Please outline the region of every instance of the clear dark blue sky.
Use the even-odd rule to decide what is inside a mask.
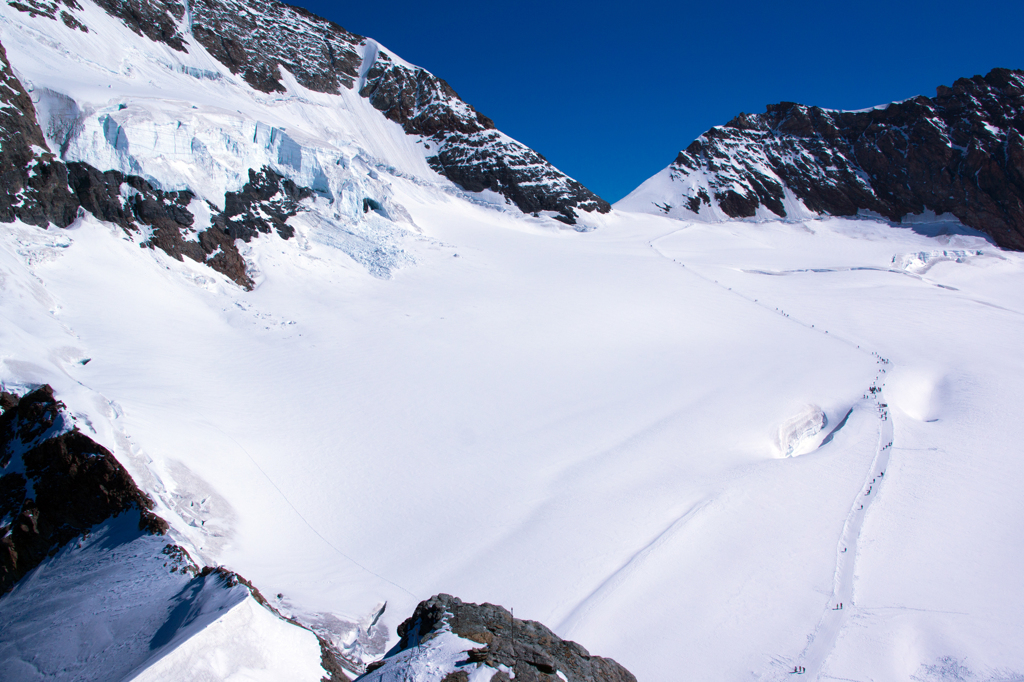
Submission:
[[[791,101],[831,108],[856,109],[922,94],[934,96],[936,86],[997,67],[1024,68],[1024,4],[1021,0],[851,0],[845,3],[820,0],[699,2],[638,0],[613,3],[548,0],[416,2],[405,1],[345,3],[322,0],[290,0],[353,31],[376,39],[403,58],[447,80],[463,99],[494,120],[498,128],[544,154],[552,163],[610,201],[616,201],[673,160],[678,151],[711,126],[724,123],[740,112],[761,113],[768,102]]]

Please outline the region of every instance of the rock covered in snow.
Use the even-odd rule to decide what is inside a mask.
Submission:
[[[430,165],[436,171],[470,192],[489,190],[499,193],[524,212],[553,211],[565,223],[576,224],[577,210],[606,213],[611,206],[578,182],[560,172],[538,153],[495,129],[493,121],[462,101],[448,83],[423,69],[398,62],[385,52],[377,50],[360,93],[391,120],[401,124],[408,134],[422,136]]]
[[[305,87],[318,92],[337,93],[340,87],[352,88],[362,61],[359,48],[365,39],[302,8],[271,1],[261,2],[254,0],[193,0],[189,3],[188,28],[199,43],[234,73],[239,74],[253,87],[264,92],[284,91],[279,67],[286,69]],[[170,9],[174,2],[162,2]],[[140,0],[144,5],[151,0]]]
[[[648,181],[618,205],[624,208],[677,216],[754,217],[763,206],[772,216],[788,217],[798,200],[813,213],[845,216],[868,210],[894,221],[928,212],[953,215],[966,226],[985,232],[1004,248],[1024,249],[1024,72],[994,68],[988,75],[959,79],[950,87],[940,86],[934,98],[921,96],[864,111],[836,111],[786,102],[769,106],[764,114],[741,114],[725,125],[713,128],[696,140],[664,171]]]
[[[400,642],[388,657],[361,680],[390,680],[407,679],[419,662],[416,657],[433,659],[442,669],[434,671],[441,682],[466,682],[471,679],[471,673],[482,668],[490,669],[492,682],[507,682],[512,679],[523,682],[635,682],[635,676],[613,660],[592,655],[579,644],[561,639],[541,623],[513,618],[512,614],[499,605],[466,603],[448,594],[439,594],[419,604],[413,615],[398,627]],[[459,640],[465,648],[460,651]]]
[[[0,594],[9,591],[18,580],[55,550],[95,525],[130,510],[140,512],[139,529],[161,534],[168,527],[164,521],[150,512],[154,504],[151,498],[137,487],[131,477],[110,452],[77,429],[47,384],[21,397],[5,394],[5,408],[0,418],[0,518]]]
[[[57,157],[50,152],[36,118],[36,112],[31,99],[12,70],[4,48],[0,44],[0,222],[13,222],[16,218],[26,223],[44,227],[51,223],[64,227],[70,224],[76,216],[77,202],[68,190],[66,169]]]

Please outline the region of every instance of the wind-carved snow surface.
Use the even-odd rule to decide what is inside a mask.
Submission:
[[[779,453],[783,457],[797,456],[805,453],[815,446],[814,439],[828,423],[827,416],[819,407],[811,405],[807,407],[788,419],[780,425],[775,435],[774,443]]]

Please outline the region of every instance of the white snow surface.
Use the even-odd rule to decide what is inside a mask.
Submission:
[[[469,663],[466,653],[469,649],[479,648],[482,644],[457,636],[446,627],[425,642],[409,648],[388,658],[384,665],[361,678],[361,682],[442,682],[447,675],[461,671],[467,674],[469,682],[488,682],[499,671],[482,663]]]
[[[465,197],[428,169],[415,143],[354,93],[320,96],[290,83],[286,95],[254,93],[192,43],[186,56],[143,40],[83,0],[86,34],[0,7],[0,36],[17,71],[51,112],[69,109],[60,92],[85,114],[66,156],[142,174],[164,187],[207,187],[211,203],[242,183],[241,171],[265,163],[304,183],[325,175],[324,194],[293,222],[297,237],[262,236],[244,248],[258,286],[248,293],[201,264],[176,261],[88,215],[66,230],[0,226],[0,382],[10,391],[50,382],[84,431],[114,452],[171,525],[171,536],[204,564],[222,564],[251,580],[285,614],[320,627],[355,662],[381,656],[417,602],[439,592],[503,605],[627,666],[642,681],[672,680],[784,680],[799,665],[810,679],[1013,680],[1024,676],[1023,496],[1024,423],[1017,414],[1024,399],[1024,260],[971,235],[930,236],[867,219],[697,223],[620,210],[586,219],[597,229],[583,234]],[[210,662],[226,641],[272,636],[273,627],[242,601],[165,656],[147,674],[167,680],[227,676]],[[372,639],[370,623],[385,602],[386,643]],[[391,219],[356,208],[365,195],[382,201]],[[196,79],[179,65],[220,75]]]
[[[230,587],[215,574],[201,579],[175,569],[183,565],[162,552],[166,539],[139,533],[137,512],[108,521],[72,543],[24,577],[0,602],[0,622],[5,623],[0,640],[0,678],[10,682],[62,679],[107,681],[114,680],[305,680],[319,682],[324,672],[318,665],[320,645],[312,633],[280,619],[258,603],[241,584]]]

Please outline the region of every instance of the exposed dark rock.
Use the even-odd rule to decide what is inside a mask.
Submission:
[[[236,236],[222,226],[197,231],[193,229],[194,217],[187,207],[195,197],[188,191],[166,192],[155,188],[145,179],[114,170],[102,172],[85,163],[72,162],[68,164],[70,186],[83,207],[98,218],[119,225],[127,232],[137,232],[142,225],[153,228],[146,244],[160,249],[179,260],[186,256],[197,262],[204,263],[246,288],[252,288],[252,282],[246,271],[245,263],[234,242]],[[247,241],[252,238],[250,234],[240,237]],[[267,227],[261,231],[270,232]]]
[[[166,523],[151,512],[153,500],[137,487],[127,472],[109,452],[68,423],[63,404],[56,400],[50,387],[44,386],[20,398],[0,415],[0,464],[5,472],[0,479],[0,595],[8,592],[21,577],[62,546],[97,524],[131,509],[140,512],[139,530],[155,533],[165,533]]]
[[[52,224],[65,227],[75,219],[78,206],[74,196],[68,191],[66,170],[63,163],[50,152],[37,122],[36,113],[30,97],[11,69],[4,48],[0,44],[0,222],[12,222],[17,219],[25,223],[42,227]]]
[[[213,56],[256,89],[265,92],[284,91],[279,68],[284,67],[305,87],[318,92],[337,93],[341,87],[351,88],[358,75],[361,58],[355,49],[364,39],[331,22],[303,9],[272,1],[240,0],[192,0],[190,4],[193,35]]]
[[[321,667],[328,673],[322,678],[321,682],[351,682],[351,678],[346,674],[346,670],[342,667],[340,658],[336,651],[329,645],[325,639],[317,635],[321,650]]]
[[[462,100],[447,82],[420,68],[411,69],[392,60],[388,54],[380,51],[367,74],[365,84],[359,92],[388,118],[402,125],[407,133],[428,137],[443,133],[457,133],[470,134],[495,128],[494,123]]]
[[[427,159],[432,168],[468,191],[477,192],[489,189],[504,196],[525,213],[551,211],[559,214],[558,219],[570,225],[576,224],[577,210],[604,213],[610,211],[610,205],[578,182],[561,173],[534,151],[497,131],[489,130],[469,135],[454,133],[439,141],[435,139],[438,149],[436,155]]]
[[[260,233],[270,233],[272,227],[284,239],[294,236],[294,229],[285,222],[299,211],[299,202],[314,195],[311,189],[299,186],[266,166],[258,173],[249,169],[249,180],[239,192],[228,192],[225,196],[225,208],[222,214],[214,217],[214,224],[233,238],[240,238],[247,242]]]
[[[19,398],[16,394],[7,392],[0,391],[0,414],[1,414],[12,408],[18,406]]]
[[[70,28],[77,29],[87,33],[89,29],[77,19],[71,12],[81,10],[81,6],[74,0],[12,0],[7,3],[17,10],[27,13],[33,17],[43,16],[55,20],[59,19]]]
[[[865,111],[841,112],[791,103],[771,104],[763,115],[741,114],[724,126],[711,129],[682,151],[670,168],[673,179],[681,180],[700,170],[710,177],[709,188],[720,208],[731,217],[751,217],[760,205],[784,218],[784,186],[815,212],[846,217],[862,210],[872,211],[894,221],[926,211],[951,214],[964,224],[987,234],[1001,247],[1024,250],[1024,72],[996,68],[987,75],[959,79],[950,87],[940,86],[934,99],[922,96]],[[699,211],[700,201],[695,193],[682,198],[691,210]]]
[[[448,83],[420,68],[411,68],[396,62],[386,52],[378,52],[360,93],[388,118],[402,125],[406,133],[426,137],[426,150],[435,152],[427,159],[433,169],[469,192],[492,190],[505,197],[525,213],[551,211],[560,214],[560,219],[569,224],[576,224],[577,210],[607,212],[611,206],[579,183],[559,171],[538,153],[496,130],[493,122],[461,99]]]
[[[193,229],[194,218],[188,207],[195,197],[190,191],[163,191],[155,188],[143,178],[114,171],[101,172],[85,163],[68,163],[70,185],[84,208],[102,220],[118,224],[128,232],[137,231],[141,225],[153,228],[146,245],[159,248],[179,260],[186,256],[197,262],[204,263],[246,288],[251,288],[253,284],[246,271],[245,263],[235,244],[236,238],[248,242],[260,233],[268,234],[273,230],[286,240],[294,235],[294,230],[286,221],[300,210],[299,202],[314,195],[311,189],[298,186],[266,166],[259,172],[249,169],[249,180],[240,191],[225,193],[225,210],[219,213],[211,205],[212,225],[200,231]]]
[[[591,655],[579,644],[561,639],[539,622],[514,619],[509,611],[499,606],[486,603],[481,605],[466,603],[450,595],[440,594],[419,604],[413,615],[397,628],[401,641],[391,655],[428,641],[448,627],[458,636],[484,645],[469,651],[467,663],[483,663],[494,668],[501,666],[512,671],[517,682],[559,682],[561,673],[570,682],[635,682],[635,677],[613,660]],[[466,679],[464,671],[455,671],[444,679],[454,682]],[[500,670],[491,680],[506,681],[511,678]]]
[[[110,14],[119,18],[135,33],[146,36],[152,40],[165,43],[176,50],[185,52],[184,37],[178,32],[178,23],[185,17],[185,5],[171,0],[162,0],[158,2],[153,0],[95,0],[97,4]]]

